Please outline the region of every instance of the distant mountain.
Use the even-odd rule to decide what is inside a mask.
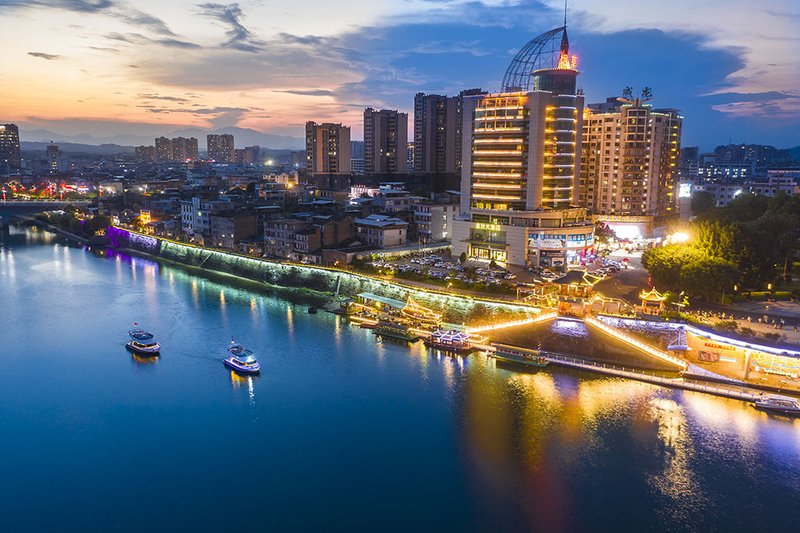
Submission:
[[[21,141],[34,142],[54,142],[59,144],[68,143],[99,146],[105,144],[114,144],[122,146],[136,146],[144,144],[153,144],[154,138],[147,137],[139,135],[118,135],[107,137],[95,137],[91,135],[85,134],[66,135],[43,129],[33,130],[26,130],[21,128],[20,133]]]
[[[166,136],[173,137],[194,137],[198,139],[201,149],[206,146],[206,137],[209,133],[226,134],[233,134],[236,148],[241,148],[247,146],[257,145],[263,148],[299,150],[304,148],[306,141],[302,138],[264,133],[253,129],[234,127],[229,127],[214,131],[205,130],[198,128],[190,128],[173,131]]]
[[[788,151],[790,155],[790,157],[796,161],[800,161],[800,146],[797,146],[793,148],[789,148]]]
[[[214,131],[210,131],[200,128],[188,128],[171,131],[165,131],[163,135],[170,138],[182,136],[197,138],[201,150],[206,149],[206,135],[211,133],[234,134],[235,144],[239,148],[247,146],[258,145],[263,148],[300,150],[304,148],[305,142],[303,138],[270,134],[247,128],[230,127]],[[131,147],[142,145],[153,145],[155,136],[151,137],[139,135],[124,134],[107,137],[96,137],[86,134],[66,135],[43,129],[33,130],[27,130],[21,129],[20,134],[22,142],[39,143],[46,143],[51,141],[60,144],[71,143],[81,145],[115,145]]]
[[[99,145],[65,142],[58,141],[57,144],[60,150],[64,152],[75,153],[80,153],[109,156],[123,154],[134,154],[134,146],[123,146],[116,144],[101,144]],[[21,141],[20,147],[23,152],[39,151],[44,152],[49,142],[37,142]]]

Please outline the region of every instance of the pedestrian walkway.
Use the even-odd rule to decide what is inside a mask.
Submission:
[[[640,370],[621,367],[579,359],[561,354],[544,352],[545,357],[551,364],[607,375],[625,378],[658,385],[705,393],[750,402],[755,401],[763,396],[763,392],[736,385],[732,382],[728,385],[713,385],[695,382],[682,378],[671,378],[645,372]]]

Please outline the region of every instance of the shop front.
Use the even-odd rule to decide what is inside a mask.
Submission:
[[[544,233],[539,230],[534,230],[529,233],[527,241],[528,259],[531,265],[552,268],[567,268],[571,266],[585,265],[593,256],[593,233],[587,233],[582,228],[579,232],[571,233]]]

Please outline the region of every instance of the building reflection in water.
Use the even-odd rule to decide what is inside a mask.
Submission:
[[[746,450],[760,450],[758,440],[766,416],[741,402],[658,387],[629,380],[581,376],[562,369],[534,372],[508,371],[491,359],[473,356],[469,361],[461,385],[465,446],[477,482],[488,498],[513,504],[525,516],[532,530],[570,530],[576,527],[569,517],[581,515],[571,507],[580,504],[574,478],[582,476],[588,465],[620,462],[619,469],[631,460],[641,462],[640,477],[636,482],[648,487],[668,503],[663,507],[664,519],[682,523],[712,502],[713,495],[705,494],[697,470],[704,454],[731,454],[737,464],[757,463],[757,458],[746,456]],[[800,440],[800,423],[786,420],[792,439]],[[449,388],[453,386],[452,365],[443,365],[443,378]],[[508,502],[507,494],[517,494],[515,502]]]

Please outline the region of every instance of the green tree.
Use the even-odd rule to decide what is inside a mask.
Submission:
[[[642,256],[642,263],[651,275],[654,285],[662,290],[671,290],[679,292],[683,290],[681,286],[681,271],[684,265],[702,258],[704,254],[694,246],[689,244],[673,244],[667,246],[652,248],[645,251]]]
[[[701,215],[715,208],[716,206],[716,202],[713,195],[709,192],[705,191],[693,191],[691,199],[691,211],[693,215]]]
[[[465,263],[467,259],[467,255],[466,252],[462,252],[459,257],[459,261],[461,264]]]
[[[594,237],[595,241],[600,244],[608,244],[614,240],[616,240],[616,233],[606,224],[602,222],[597,222],[595,226]]]
[[[716,299],[726,291],[731,291],[739,276],[739,272],[734,264],[722,258],[708,257],[700,257],[683,265],[680,271],[680,285],[691,294],[707,300]]]

